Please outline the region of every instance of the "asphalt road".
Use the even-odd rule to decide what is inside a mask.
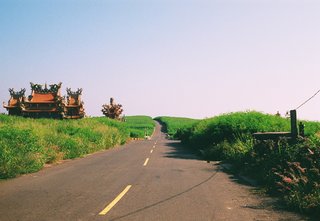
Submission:
[[[273,199],[262,196],[254,191],[254,187],[241,184],[238,180],[221,170],[221,166],[216,163],[207,163],[181,146],[178,142],[167,140],[161,131],[158,124],[156,130],[151,140],[135,141],[120,147],[94,154],[81,159],[66,161],[61,164],[49,167],[37,173],[25,175],[14,179],[0,182],[0,221],[19,220],[23,221],[28,220],[36,221],[49,220],[133,220],[140,221],[145,220],[182,221],[215,220],[247,221],[254,220],[305,220],[297,215],[276,209]]]

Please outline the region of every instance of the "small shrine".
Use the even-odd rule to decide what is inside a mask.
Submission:
[[[8,110],[9,115],[14,115],[18,116],[21,115],[21,105],[24,101],[25,97],[25,89],[21,89],[19,92],[15,92],[13,88],[10,88],[9,91],[11,97],[10,98],[7,105],[4,101],[3,103],[3,107]]]
[[[66,90],[68,95],[67,98],[67,100],[65,106],[64,105],[65,113],[64,118],[69,119],[76,119],[83,118],[85,114],[83,105],[84,103],[81,99],[82,92],[82,88],[81,88],[76,91],[71,91],[71,88],[67,88]]]
[[[44,87],[39,84],[33,84],[31,81],[31,95],[25,101],[22,106],[22,115],[27,117],[38,118],[44,117],[45,118],[62,118],[64,114],[63,103],[63,98],[61,97],[60,90],[62,83],[49,85],[49,89],[46,83]]]
[[[44,118],[67,119],[78,119],[83,118],[85,114],[83,106],[83,102],[81,99],[82,89],[78,89],[78,90],[74,92],[69,88],[67,88],[67,99],[61,96],[61,92],[60,92],[62,83],[47,85],[35,84],[31,82],[31,95],[26,98],[25,95],[25,89],[21,89],[19,92],[15,92],[11,87],[9,90],[11,96],[7,104],[3,102],[3,107],[7,109],[9,115],[21,116],[35,118]]]
[[[121,117],[121,115],[123,111],[122,106],[121,104],[117,104],[115,103],[113,98],[110,98],[110,104],[105,104],[101,107],[104,108],[101,110],[104,115],[109,118],[118,120],[122,120]]]

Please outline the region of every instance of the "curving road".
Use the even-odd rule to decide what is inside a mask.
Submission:
[[[237,179],[223,172],[218,164],[201,161],[193,154],[182,147],[178,142],[167,140],[157,124],[155,132],[151,140],[141,141],[134,141],[123,146],[91,155],[81,159],[66,161],[62,164],[49,167],[37,173],[25,175],[14,179],[0,182],[0,221],[30,220],[34,221],[41,220],[80,220],[133,220],[140,221],[145,220],[182,221],[215,220],[247,221],[254,220],[305,220],[297,215],[275,209],[272,199],[264,197],[254,192],[254,188],[239,183]]]

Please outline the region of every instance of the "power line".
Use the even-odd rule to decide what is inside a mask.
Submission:
[[[303,106],[304,105],[313,98],[320,92],[320,90],[318,90],[315,94],[308,99],[295,109],[296,110]]]

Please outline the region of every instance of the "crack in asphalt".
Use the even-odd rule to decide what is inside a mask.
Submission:
[[[153,207],[169,201],[178,197],[189,192],[198,187],[206,183],[215,177],[220,170],[219,168],[215,173],[213,173],[210,177],[199,183],[181,192],[167,198],[157,202],[144,207],[131,212],[121,216],[117,217],[113,219],[110,220],[112,221],[119,220],[123,218],[125,218],[143,211],[149,209]]]

